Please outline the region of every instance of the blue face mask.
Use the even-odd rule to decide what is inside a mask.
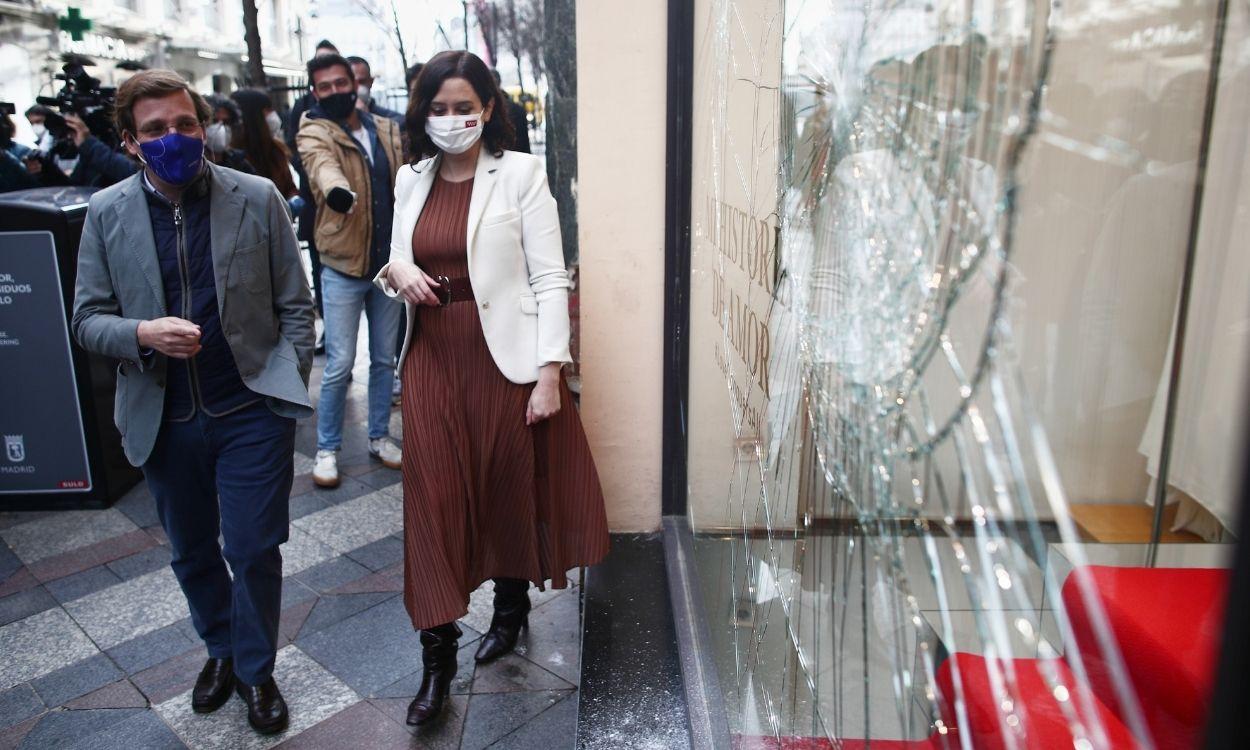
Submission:
[[[184,185],[190,182],[200,173],[203,161],[204,143],[202,139],[183,135],[175,132],[156,140],[145,142],[139,144],[143,162],[162,180],[172,185]]]

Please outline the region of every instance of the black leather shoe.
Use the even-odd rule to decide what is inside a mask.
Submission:
[[[485,663],[498,658],[514,650],[522,629],[528,627],[528,615],[531,609],[531,603],[528,595],[529,581],[516,579],[496,579],[494,606],[494,612],[490,626],[475,654],[475,660],[479,663]]]
[[[452,682],[457,672],[457,639],[463,633],[453,621],[435,628],[421,631],[420,639],[423,647],[422,658],[424,669],[422,682],[416,695],[409,707],[406,720],[408,725],[423,725],[441,715]]]
[[[233,664],[230,658],[214,658],[210,657],[206,661],[197,679],[192,692],[192,710],[197,713],[210,713],[221,707],[228,699],[234,686]]]
[[[279,732],[286,728],[288,721],[288,710],[284,700],[274,680],[271,677],[261,684],[256,686],[245,685],[241,680],[236,680],[236,688],[239,695],[248,704],[248,723],[260,734],[271,734]]]

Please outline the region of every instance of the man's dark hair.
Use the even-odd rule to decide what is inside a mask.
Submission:
[[[487,150],[498,157],[513,144],[515,135],[508,113],[507,105],[487,66],[478,56],[466,51],[446,51],[436,55],[425,64],[416,82],[405,118],[405,128],[411,141],[409,145],[413,165],[423,157],[438,154],[439,150],[427,134],[425,127],[432,101],[448,78],[462,78],[470,84],[485,108],[492,106],[492,118],[485,124],[481,138]]]
[[[340,66],[344,67],[350,80],[355,84],[355,77],[349,61],[336,53],[312,58],[307,63],[307,67],[308,83],[311,89],[313,85],[313,78],[315,73],[335,66]]]
[[[362,65],[366,68],[366,72],[369,77],[372,77],[371,67],[368,61],[362,57],[353,55],[346,58],[349,63],[353,65]]]
[[[41,104],[35,104],[30,107],[24,112],[24,116],[28,118],[32,115],[37,115],[45,117],[57,114],[50,108]]]
[[[337,53],[339,51],[337,47],[331,42],[327,39],[323,39],[316,44],[315,50],[326,49],[330,49]]]

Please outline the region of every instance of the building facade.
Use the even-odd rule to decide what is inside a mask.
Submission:
[[[63,85],[53,77],[61,71],[63,54],[84,55],[96,63],[86,69],[105,86],[115,86],[131,74],[134,64],[176,70],[202,92],[228,93],[246,84],[247,57],[241,3],[230,0],[88,0],[76,2],[2,0],[0,4],[0,99],[15,103],[19,112],[34,103],[36,96],[52,96]],[[257,3],[267,85],[277,92],[302,84],[304,63],[314,41],[305,40],[311,3],[307,0],[263,0]],[[57,21],[70,18],[71,7],[75,15],[91,21],[92,28],[76,41]],[[30,135],[19,121],[19,138]]]

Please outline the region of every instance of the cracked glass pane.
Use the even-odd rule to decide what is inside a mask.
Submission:
[[[1214,648],[1236,493],[1233,476],[1245,385],[1250,269],[1236,242],[1245,222],[1250,49],[1246,3],[1157,0],[1055,3],[1002,0],[829,1],[703,0],[696,7],[688,500],[707,642],[735,747],[855,747],[889,740],[911,747],[1186,747],[1199,740],[1205,667],[1147,658],[1128,632],[1159,632],[1144,600],[1195,613],[1199,651]],[[1184,709],[1143,676],[1147,670],[1196,670]],[[1169,502],[1162,546],[1152,539],[1153,501]]]

